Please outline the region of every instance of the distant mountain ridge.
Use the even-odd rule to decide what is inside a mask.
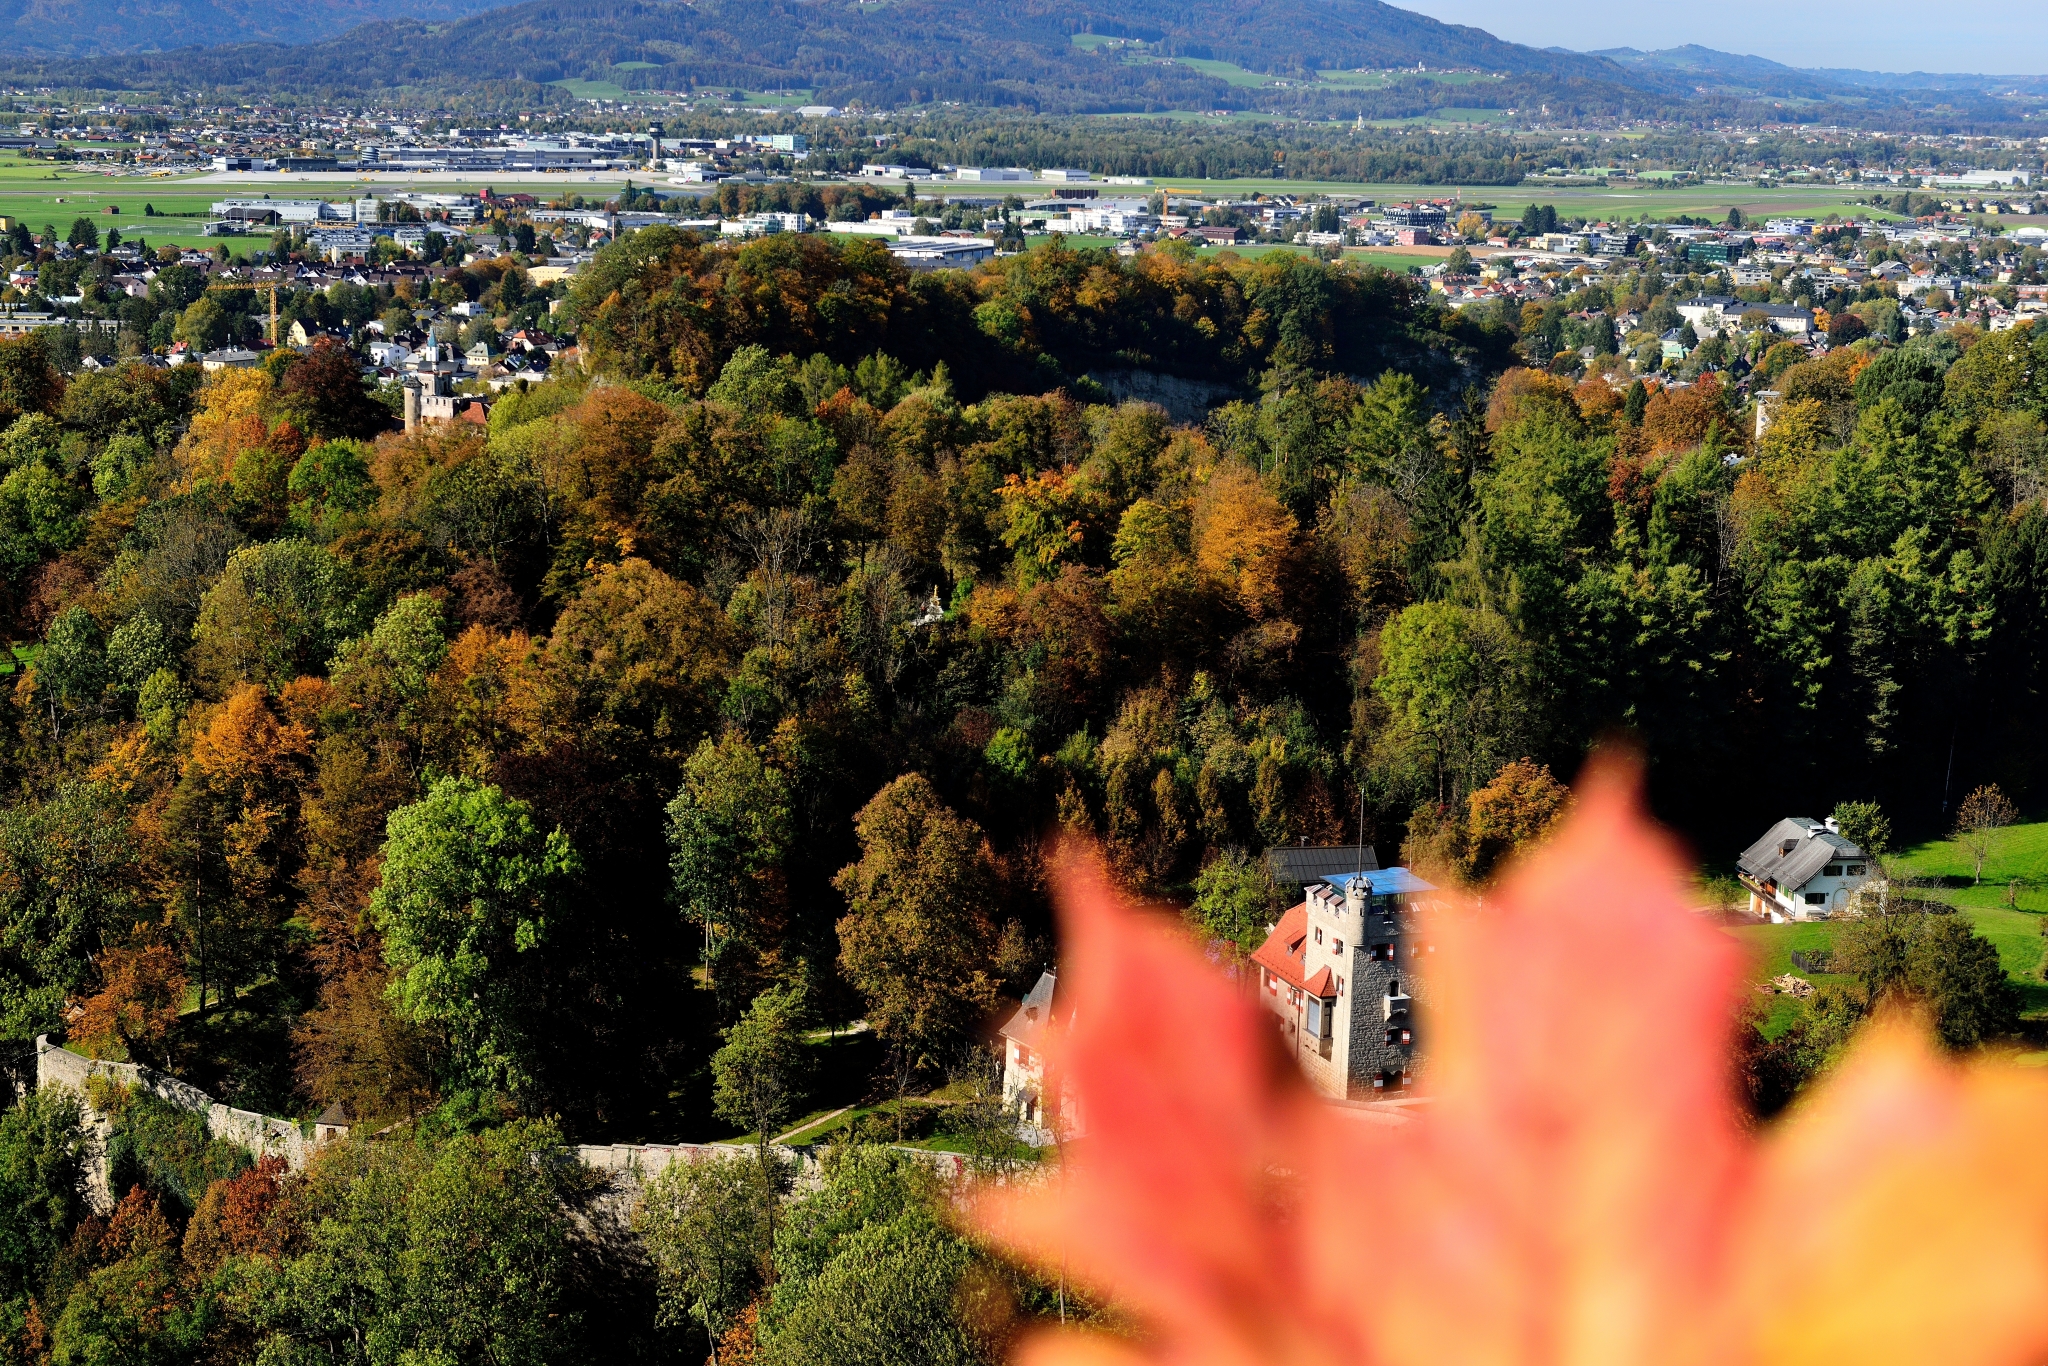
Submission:
[[[720,85],[813,89],[834,102],[862,99],[877,104],[948,100],[1057,110],[1207,108],[1230,88],[1174,58],[1221,60],[1256,72],[1311,78],[1316,69],[1465,68],[1591,86],[1614,86],[1623,69],[1598,58],[1540,51],[1371,0],[1018,0],[999,6],[963,7],[950,0],[695,0],[530,0],[432,25],[397,17],[293,47],[284,39],[119,55],[71,65],[24,49],[0,74],[51,83],[238,85],[265,81],[328,89],[596,79],[656,90]],[[1143,60],[1129,61],[1129,50],[1088,51],[1071,40],[1089,34],[1143,42]],[[113,0],[117,4],[198,4],[203,0]],[[397,3],[393,0],[322,0],[326,3]],[[467,0],[412,0],[416,3],[461,4]]]
[[[294,0],[286,5],[259,0],[0,0],[0,53],[79,57],[247,42],[306,43],[337,35],[369,22],[394,19],[432,21],[459,18],[487,8],[501,0]]]
[[[1892,73],[1843,68],[1799,68],[1756,56],[1727,53],[1692,43],[1668,49],[1647,51],[1629,47],[1592,50],[1578,55],[1602,58],[1629,69],[1666,71],[1731,82],[1746,82],[1766,93],[1798,94],[1856,88],[1892,91],[1988,93],[2011,90],[2027,93],[2048,93],[2048,77],[2037,75],[2008,75],[1922,72]],[[1572,50],[1554,47],[1544,50],[1563,55]]]
[[[1919,98],[1910,88],[1857,85],[1840,73],[1814,73],[1694,46],[1653,54],[1626,48],[1591,54],[1529,47],[1372,0],[1025,0],[975,7],[944,0],[535,0],[487,10],[488,0],[305,0],[295,9],[260,10],[253,0],[109,0],[103,11],[78,0],[0,0],[0,82],[100,89],[290,91],[336,98],[401,90],[409,97],[515,105],[535,98],[534,85],[590,80],[635,90],[806,89],[820,103],[886,108],[948,102],[1050,113],[1257,109],[1318,117],[1408,118],[1448,108],[1544,110],[1553,116],[1770,116],[1757,105],[1789,96],[1809,100],[1801,114],[1844,123],[1890,116]],[[1950,124],[2017,121],[1982,84],[1918,101]],[[1188,64],[1223,62],[1269,79],[1247,83]],[[1419,64],[1438,74],[1467,69],[1495,78],[1458,83],[1409,72]],[[211,34],[242,23],[259,41],[213,43]],[[1390,72],[1367,80],[1318,80],[1317,72]],[[171,32],[196,43],[165,51]],[[114,51],[124,30],[136,51]]]

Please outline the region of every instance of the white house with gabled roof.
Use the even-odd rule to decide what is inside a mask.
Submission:
[[[1738,877],[1750,893],[1749,909],[1757,918],[1777,923],[1831,918],[1845,911],[1854,892],[1878,874],[1876,863],[1857,844],[1843,835],[1834,819],[1784,818],[1738,858]]]

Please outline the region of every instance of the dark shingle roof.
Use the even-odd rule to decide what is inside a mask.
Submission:
[[[1268,867],[1275,881],[1283,885],[1304,885],[1334,876],[1379,869],[1376,854],[1371,845],[1345,844],[1330,846],[1277,846],[1268,850],[1266,856]]]
[[[1831,862],[1865,858],[1864,853],[1853,842],[1812,818],[1785,818],[1777,824],[1738,858],[1738,868],[1760,882],[1768,881],[1789,892],[1803,886]]]

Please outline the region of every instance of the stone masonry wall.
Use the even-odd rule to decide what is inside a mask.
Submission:
[[[200,1089],[143,1065],[90,1059],[50,1043],[45,1035],[37,1040],[36,1086],[56,1084],[73,1089],[85,1100],[87,1079],[96,1076],[149,1093],[177,1107],[204,1115],[209,1135],[244,1148],[253,1158],[281,1157],[292,1170],[303,1170],[310,1146],[296,1123],[220,1104]],[[103,1209],[109,1201],[104,1149],[112,1123],[85,1101],[87,1126],[94,1136],[88,1156],[89,1193]]]
[[[111,1207],[105,1153],[112,1121],[92,1108],[85,1083],[94,1076],[147,1092],[179,1108],[204,1115],[210,1136],[241,1146],[253,1158],[282,1157],[293,1172],[303,1170],[314,1147],[295,1122],[226,1106],[196,1087],[142,1065],[91,1059],[50,1043],[46,1035],[37,1037],[36,1085],[62,1085],[77,1092],[85,1104],[85,1120],[92,1139],[87,1148],[88,1197],[101,1212]],[[753,1156],[753,1148],[739,1144],[646,1144],[638,1145],[571,1145],[566,1151],[587,1167],[610,1174],[617,1185],[634,1189],[678,1160],[692,1162]],[[776,1145],[777,1153],[796,1168],[799,1185],[816,1181],[818,1166],[817,1150]],[[964,1175],[967,1160],[958,1154],[902,1149],[949,1178]]]

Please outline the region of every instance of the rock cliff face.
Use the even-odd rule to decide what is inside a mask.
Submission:
[[[1174,423],[1199,424],[1205,419],[1209,409],[1241,395],[1231,385],[1190,379],[1144,370],[1103,370],[1089,373],[1089,377],[1102,385],[1116,402],[1138,401],[1155,404],[1166,411]]]

